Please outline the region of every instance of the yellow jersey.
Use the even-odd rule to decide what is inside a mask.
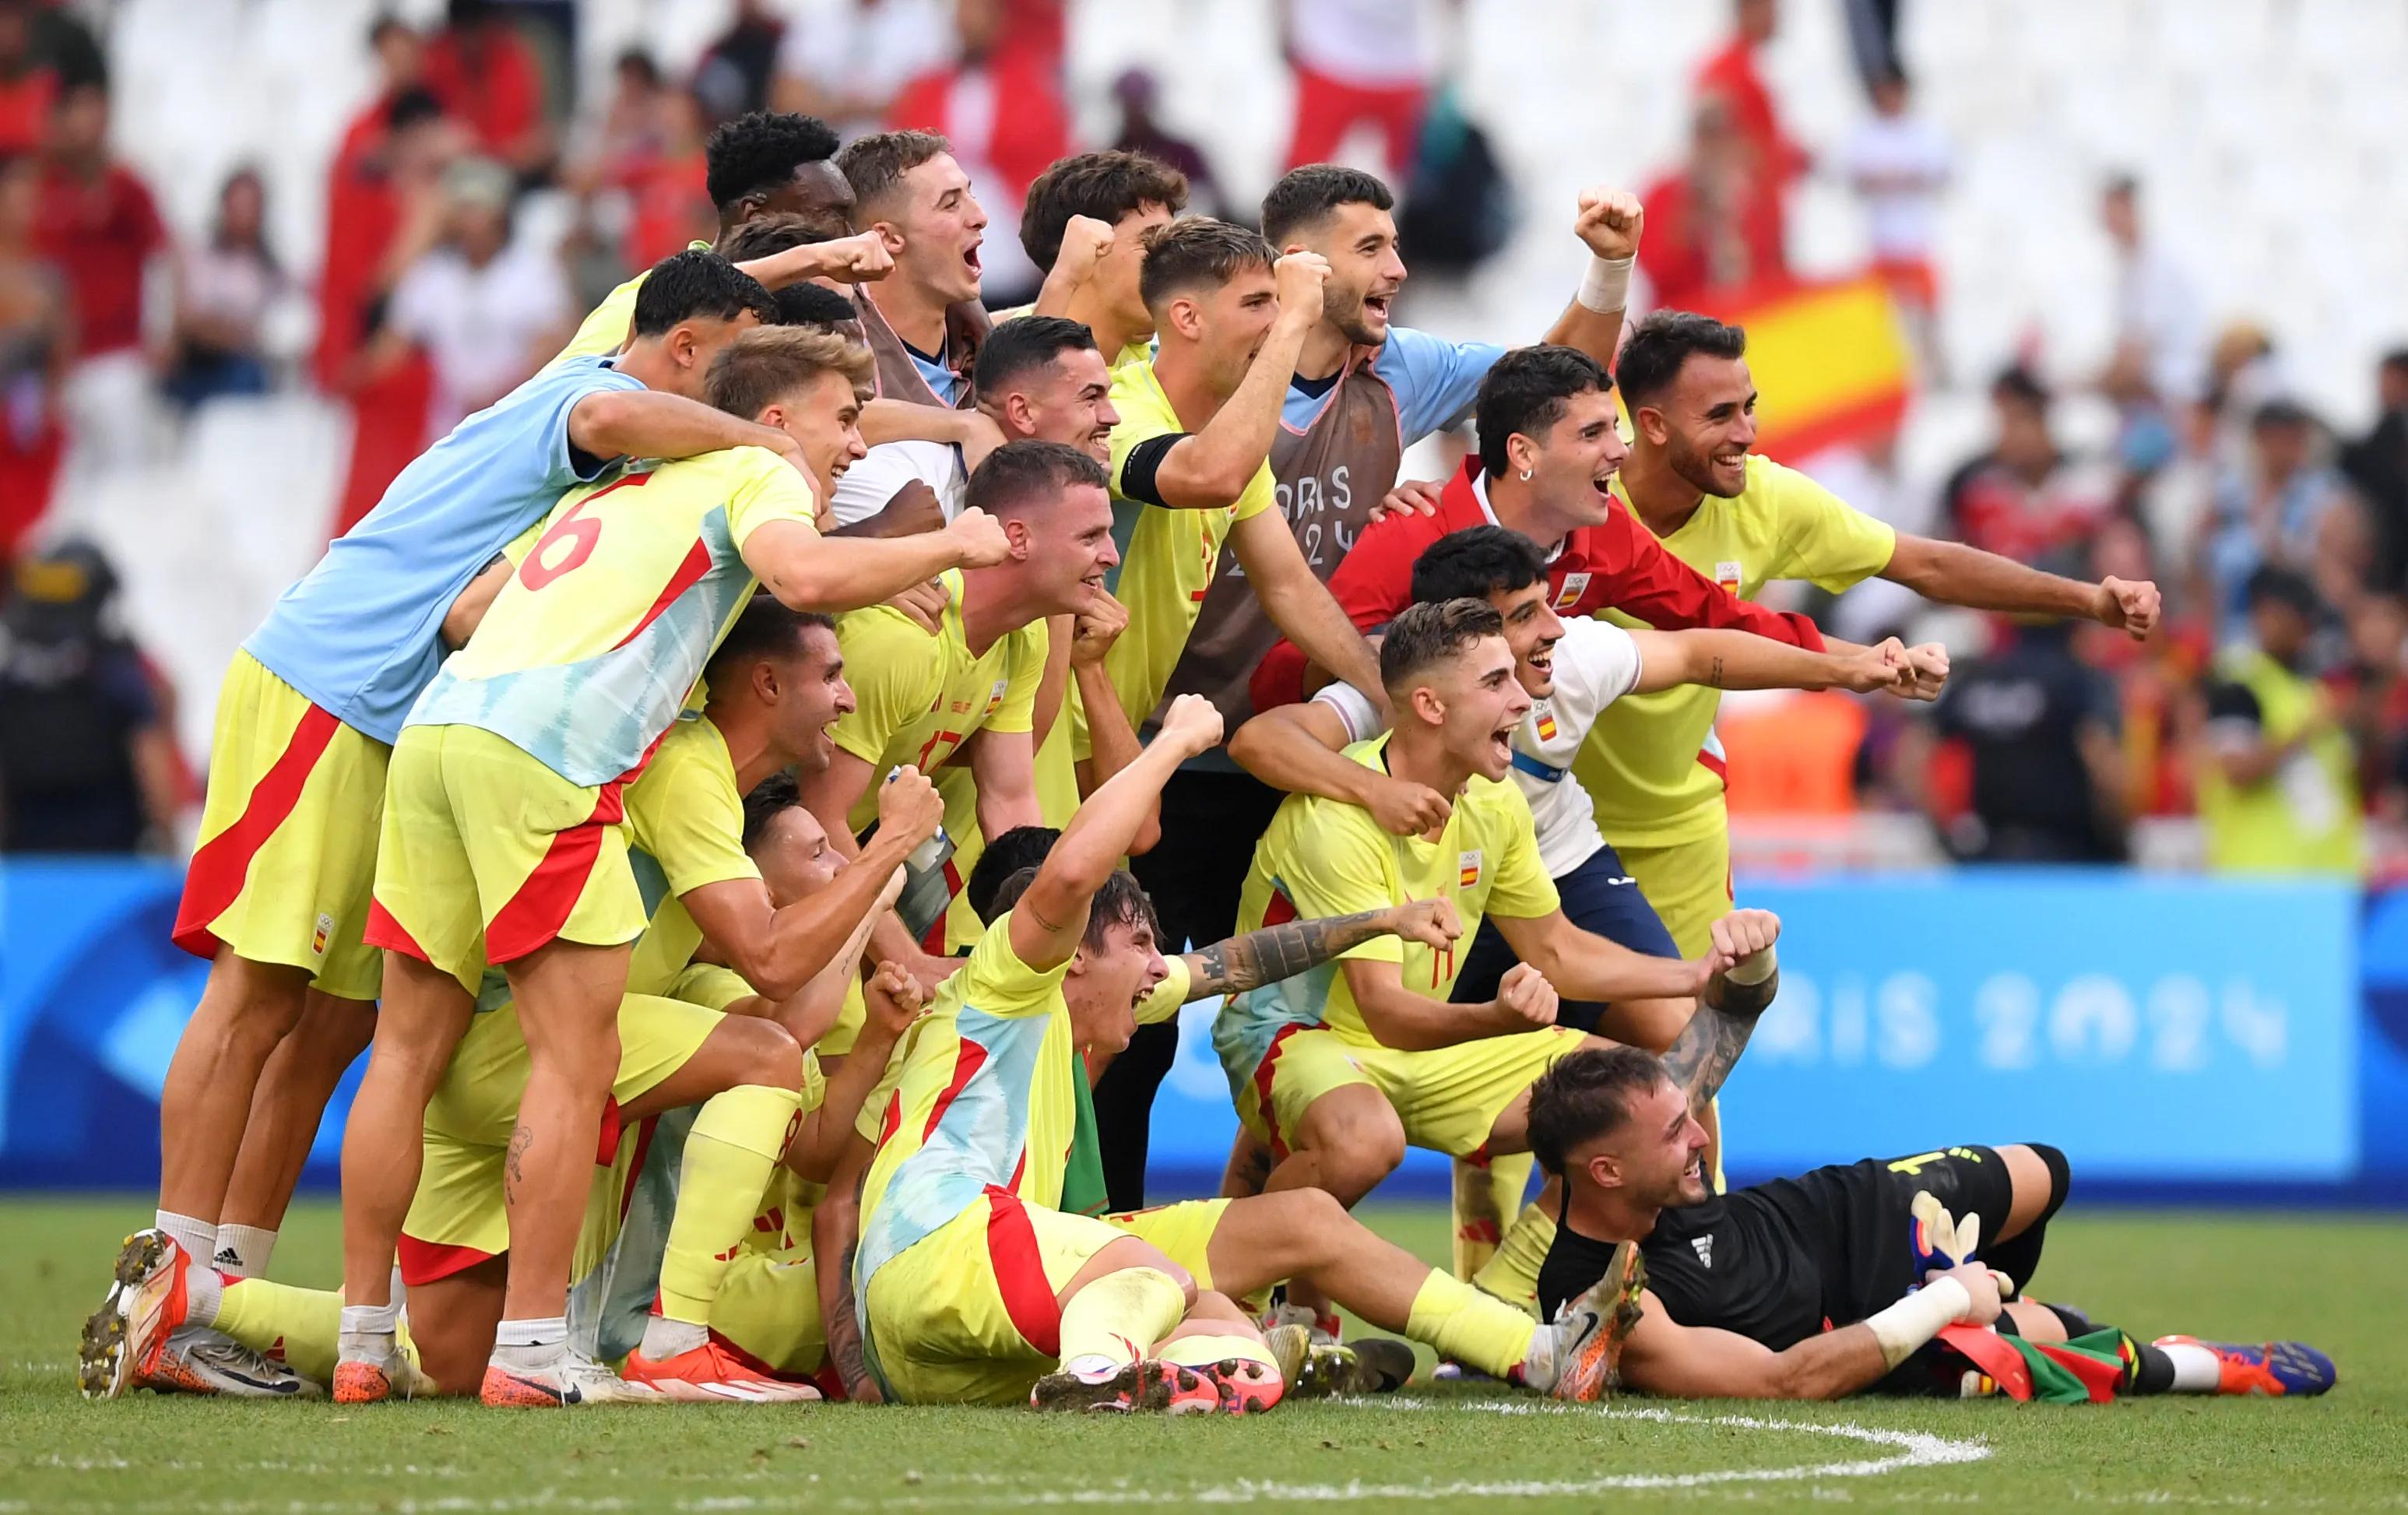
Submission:
[[[630,862],[652,920],[630,957],[627,993],[681,997],[669,988],[691,963],[704,937],[681,901],[681,894],[715,882],[760,879],[758,868],[744,850],[742,798],[724,737],[706,716],[679,721],[661,742],[640,778],[624,791],[624,800],[630,831]]]
[[[855,802],[847,822],[856,834],[877,819],[878,785],[891,767],[909,764],[933,775],[972,736],[982,731],[1025,733],[1032,730],[1034,700],[1049,650],[1049,632],[1042,619],[1008,633],[982,652],[970,650],[963,622],[963,576],[957,569],[940,576],[949,593],[936,634],[896,607],[880,604],[838,617],[838,638],[858,707],[839,719],[830,734],[836,746],[877,769],[871,788]]]
[[[757,586],[740,553],[754,532],[772,522],[791,522],[816,536],[813,493],[799,473],[767,449],[741,447],[670,463],[636,466],[610,483],[569,491],[547,519],[546,527],[495,597],[468,644],[447,659],[405,724],[468,724],[501,736],[572,783],[595,787],[633,775],[684,706],[707,661]]]
[[[1894,528],[1848,506],[1804,474],[1753,454],[1746,459],[1746,486],[1736,498],[1706,497],[1681,528],[1661,540],[1674,555],[1735,595],[1753,600],[1769,580],[1804,579],[1835,593],[1885,569],[1897,544]],[[1713,733],[1720,692],[1685,684],[1654,693],[1627,693],[1602,710],[1572,769],[1593,798],[1598,828],[1614,847],[1661,847],[1712,836],[1724,825],[1722,753]],[[1598,616],[1625,628],[1642,629],[1647,623],[1608,608]],[[1612,491],[1627,509],[1627,495],[1617,479]]]
[[[552,361],[556,363],[568,358],[608,355],[619,351],[629,336],[638,295],[651,270],[645,269],[621,283],[582,321],[566,346]],[[713,244],[700,240],[689,242],[687,250],[709,250]]]
[[[1528,805],[1515,783],[1474,777],[1454,804],[1449,821],[1436,839],[1394,836],[1363,808],[1317,795],[1291,794],[1283,801],[1259,843],[1241,892],[1238,916],[1239,934],[1290,921],[1387,909],[1406,901],[1445,896],[1455,903],[1464,932],[1455,948],[1440,951],[1391,936],[1366,942],[1306,973],[1228,998],[1215,1024],[1215,1044],[1247,1048],[1253,1054],[1224,1065],[1254,1067],[1282,1025],[1325,1025],[1347,1037],[1376,1046],[1340,966],[1347,959],[1398,964],[1404,989],[1441,1002],[1449,997],[1470,943],[1484,917],[1542,918],[1559,908],[1559,896],[1541,854]],[[1384,771],[1389,736],[1385,734],[1344,750],[1350,760]]]
[[[1164,507],[1154,479],[1164,449],[1146,445],[1187,435],[1148,362],[1115,370],[1111,397],[1120,419],[1111,434],[1110,480],[1115,513],[1114,536],[1124,559],[1111,586],[1128,612],[1130,622],[1105,657],[1105,667],[1132,725],[1141,728],[1154,713],[1186,645],[1231,526],[1274,507],[1274,479],[1267,460],[1231,506],[1197,509]],[[1084,709],[1074,683],[1065,702],[1074,760],[1093,755]]]

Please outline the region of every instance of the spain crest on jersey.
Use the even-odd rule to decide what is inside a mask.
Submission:
[[[1004,701],[1009,689],[1009,679],[996,679],[993,683],[985,708],[985,714],[991,716],[998,709]]]
[[[1570,609],[1576,605],[1586,591],[1592,577],[1587,571],[1573,571],[1566,574],[1563,583],[1555,596],[1552,607],[1558,612]]]
[[[1716,565],[1714,578],[1718,585],[1734,595],[1741,594],[1742,589],[1743,565],[1739,560],[1719,560]]]
[[[1476,849],[1460,853],[1458,863],[1458,887],[1468,889],[1475,886],[1480,879],[1483,866],[1483,851]]]
[[[1538,713],[1535,724],[1535,731],[1540,742],[1552,742],[1557,737],[1558,726],[1551,710],[1542,710]]]

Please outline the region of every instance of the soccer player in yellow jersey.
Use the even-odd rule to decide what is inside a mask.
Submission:
[[[1671,552],[1738,596],[1753,599],[1770,580],[1802,578],[1834,593],[1878,575],[1940,602],[2016,614],[2090,619],[2145,638],[2158,619],[2157,586],[2110,578],[2093,585],[2041,572],[1971,547],[1903,534],[1851,507],[1804,475],[1754,454],[1756,393],[1745,360],[1744,332],[1701,315],[1664,310],[1633,328],[1615,370],[1634,436],[1612,491]],[[1720,749],[1712,733],[1720,695],[1712,689],[1690,686],[1627,697],[1604,711],[1574,768],[1595,801],[1598,822],[1684,953],[1704,950],[1707,926],[1732,904]],[[1607,618],[1627,627],[1641,624],[1609,609]]]
[[[578,1186],[609,1087],[609,1033],[643,911],[626,859],[620,786],[635,777],[757,581],[796,608],[847,608],[880,600],[948,567],[993,561],[1004,549],[999,528],[972,511],[940,534],[892,541],[821,539],[811,488],[769,454],[738,450],[627,475],[605,488],[570,492],[486,614],[470,644],[445,665],[406,724],[391,780],[368,936],[390,951],[377,1037],[345,1143],[347,1348],[337,1395],[379,1396],[392,1337],[387,1268],[406,1196],[416,1181],[414,1129],[471,1008],[470,991],[488,963],[503,967],[529,1036],[532,1071],[511,1148],[511,1288],[487,1396],[498,1402],[558,1403],[609,1392],[577,1387],[560,1316]],[[853,422],[867,382],[867,353],[829,333],[799,329],[747,333],[711,368],[709,390],[717,408],[776,426],[797,438],[822,489],[862,448]]]
[[[1410,897],[1449,897],[1468,932],[1491,920],[1520,959],[1485,1004],[1449,1005],[1460,956],[1384,941],[1360,948],[1336,964],[1233,999],[1224,1007],[1214,1036],[1245,1127],[1270,1153],[1268,1190],[1319,1186],[1351,1206],[1393,1169],[1409,1143],[1455,1155],[1526,1151],[1526,1088],[1555,1059],[1595,1038],[1555,1022],[1558,991],[1583,1001],[1615,1002],[1694,997],[1727,967],[1753,983],[1769,974],[1778,921],[1761,911],[1736,912],[1713,923],[1712,949],[1696,963],[1645,956],[1572,925],[1563,914],[1520,790],[1508,781],[1513,736],[1529,706],[1498,611],[1482,600],[1413,605],[1392,622],[1381,652],[1397,722],[1388,735],[1347,749],[1352,759],[1453,797],[1448,816],[1433,832],[1398,838],[1360,807],[1306,793],[1287,798],[1260,844],[1240,909],[1241,929],[1300,916],[1345,914]]]
[[[1190,188],[1183,173],[1144,154],[1110,149],[1059,159],[1028,185],[1019,236],[1025,252],[1046,278],[1036,303],[1025,310],[998,312],[999,324],[1030,313],[1066,317],[1088,326],[1114,369],[1147,360],[1155,324],[1140,288],[1140,276],[1149,236],[1171,222],[1185,207]]]
[[[1125,366],[1114,375],[1111,481],[1125,561],[1114,592],[1131,616],[1106,662],[1127,718],[1140,729],[1154,717],[1226,542],[1274,621],[1311,658],[1378,700],[1378,664],[1362,638],[1311,569],[1275,508],[1268,459],[1297,350],[1319,319],[1326,263],[1308,252],[1277,259],[1258,233],[1197,217],[1152,235],[1140,274],[1141,293],[1155,321],[1159,350],[1153,363]],[[1093,757],[1082,700],[1071,702],[1072,758],[1082,765]],[[1093,791],[1092,770],[1080,787]]]
[[[968,832],[955,834],[955,881],[976,859],[978,837],[1039,822],[1034,767],[1033,707],[1048,657],[1048,618],[1073,616],[1090,607],[1119,559],[1102,467],[1093,458],[1060,442],[1010,442],[989,456],[971,478],[968,500],[1000,523],[1011,546],[1003,563],[946,577],[949,593],[933,636],[915,617],[893,606],[875,606],[842,616],[838,627],[859,707],[837,723],[833,760],[803,783],[807,801],[841,850],[853,851],[855,836],[876,819],[874,791],[887,771],[910,764],[933,776],[948,769],[975,815]],[[976,936],[975,922],[965,911],[952,931],[931,930],[936,948]]]

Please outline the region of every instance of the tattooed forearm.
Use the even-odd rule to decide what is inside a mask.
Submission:
[[[514,1204],[520,1185],[523,1182],[523,1155],[532,1145],[533,1136],[528,1127],[522,1123],[515,1126],[506,1151],[505,1193],[506,1201]]]
[[[1756,986],[1733,984],[1718,974],[1712,979],[1694,1014],[1663,1059],[1668,1073],[1686,1095],[1693,1110],[1701,1109],[1718,1093],[1748,1042],[1761,1009],[1770,1004],[1778,985],[1778,972]]]
[[[1191,1000],[1215,993],[1238,993],[1288,979],[1328,962],[1354,947],[1391,933],[1389,912],[1383,910],[1283,923],[1223,940],[1189,955]]]
[[[1712,659],[1711,665],[1706,683],[1711,687],[1718,689],[1723,688],[1724,679],[1724,658],[1717,653]]]
[[[879,1403],[883,1397],[868,1370],[853,1281],[857,1251],[859,1179],[855,1180],[851,1199],[822,1207],[824,1224],[814,1225],[814,1249],[823,1258],[833,1259],[834,1266],[824,1268],[819,1279],[824,1338],[829,1361],[835,1365],[849,1399],[854,1402]]]

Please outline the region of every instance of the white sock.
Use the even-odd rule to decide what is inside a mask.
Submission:
[[[217,1227],[215,1223],[161,1209],[155,1213],[154,1226],[165,1233],[197,1263],[205,1266],[215,1265]]]
[[[1062,1370],[1090,1383],[1099,1383],[1111,1379],[1127,1365],[1124,1362],[1107,1354],[1090,1353],[1064,1362]]]
[[[197,1265],[188,1269],[186,1276],[186,1308],[185,1325],[206,1329],[214,1327],[222,1301],[222,1280],[218,1270]]]
[[[2216,1353],[2203,1346],[2175,1343],[2159,1347],[2172,1364],[2174,1378],[2170,1393],[2214,1394],[2219,1392],[2221,1378],[2221,1362]]]
[[[656,1363],[676,1355],[706,1346],[709,1340],[708,1327],[698,1324],[669,1320],[655,1313],[649,1318],[639,1349],[645,1357]]]
[[[522,1320],[504,1320],[496,1326],[494,1360],[509,1360],[513,1365],[527,1366],[547,1362],[566,1349],[566,1323],[565,1316]]]
[[[390,1303],[382,1306],[345,1305],[341,1309],[339,1330],[344,1336],[392,1336],[396,1331],[400,1309],[398,1305]]]
[[[222,1223],[217,1229],[217,1265],[220,1270],[239,1278],[256,1278],[265,1276],[278,1237],[277,1229]]]

